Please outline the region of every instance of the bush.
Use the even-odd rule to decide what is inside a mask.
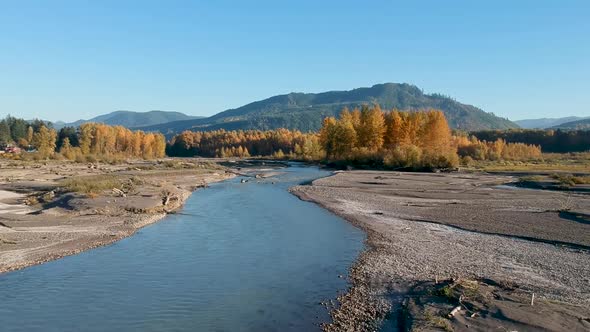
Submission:
[[[475,161],[469,156],[465,156],[461,158],[461,164],[465,166],[470,166],[474,165]]]
[[[424,154],[422,159],[422,163],[421,167],[426,168],[452,168],[456,167],[459,163],[459,159],[457,154],[452,152],[444,154],[437,153],[429,154]]]
[[[97,157],[94,155],[90,154],[85,156],[85,162],[93,163],[97,162]]]
[[[86,163],[86,157],[80,154],[76,154],[78,155],[75,155],[75,159],[74,159],[76,163]]]
[[[398,146],[393,149],[386,154],[384,158],[384,165],[388,167],[397,168],[412,168],[417,169],[423,167],[422,162],[422,150],[418,147],[414,145],[406,145],[404,146]]]

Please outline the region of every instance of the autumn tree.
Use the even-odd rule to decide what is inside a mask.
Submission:
[[[375,105],[374,107],[363,106],[360,115],[360,123],[357,135],[358,146],[365,148],[369,151],[377,151],[383,146],[384,136],[386,129],[385,124],[384,115],[379,106]]]
[[[90,123],[85,123],[80,126],[79,131],[79,144],[81,151],[82,154],[87,155],[90,153],[92,144],[94,138],[93,133],[93,128],[94,124]]]
[[[37,150],[39,154],[42,158],[47,158],[53,155],[55,151],[57,134],[55,130],[49,129],[43,125],[41,125],[38,132],[33,135],[33,145]]]
[[[70,142],[70,138],[66,136],[63,140],[59,149],[60,154],[64,156],[66,158],[72,160],[75,158],[75,154],[74,149],[71,143]]]
[[[324,119],[322,127],[319,134],[320,143],[321,143],[329,158],[330,157],[336,157],[337,142],[336,141],[336,134],[337,120],[332,117],[328,117]]]

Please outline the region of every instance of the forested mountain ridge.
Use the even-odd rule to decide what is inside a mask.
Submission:
[[[550,128],[552,129],[575,130],[590,130],[590,118],[584,118],[586,119],[582,119],[574,121],[563,123]]]
[[[527,119],[513,121],[522,128],[527,129],[544,129],[548,128],[557,127],[562,124],[566,123],[580,120],[587,119],[587,117],[567,116],[569,117],[555,118],[549,118]]]
[[[80,120],[70,123],[58,122],[54,123],[54,127],[57,129],[68,126],[77,127],[82,124],[90,122],[107,124],[112,126],[119,125],[126,127],[132,127],[137,128],[156,125],[176,121],[181,121],[194,119],[199,117],[190,116],[179,112],[165,111],[159,111],[137,112],[121,110],[98,116],[88,120]]]
[[[320,93],[291,93],[272,97],[251,103],[238,108],[224,111],[208,118],[183,121],[177,121],[159,125],[145,127],[144,130],[157,131],[169,135],[181,132],[185,130],[214,130],[221,129],[232,130],[247,129],[266,130],[280,128],[296,129],[303,131],[315,131],[319,130],[325,117],[334,116],[340,113],[344,107],[353,108],[364,105],[379,104],[382,109],[418,110],[425,109],[439,109],[443,111],[452,128],[467,130],[496,129],[518,128],[518,126],[509,120],[498,117],[473,106],[460,103],[449,97],[437,94],[424,94],[418,87],[409,84],[385,83],[366,88],[359,88],[347,91],[332,91]]]

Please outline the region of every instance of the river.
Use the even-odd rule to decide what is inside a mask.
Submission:
[[[0,331],[308,331],[319,330],[319,323],[329,321],[328,311],[318,303],[334,298],[348,287],[346,280],[342,278],[363,248],[364,234],[340,218],[311,203],[301,201],[287,191],[290,186],[330,174],[317,168],[296,166],[278,170],[283,173],[271,179],[254,179],[242,184],[238,178],[215,184],[192,195],[180,213],[167,216],[164,220],[140,230],[133,236],[104,247],[0,276]]]

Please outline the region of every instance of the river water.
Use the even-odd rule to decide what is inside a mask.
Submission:
[[[329,321],[328,312],[319,302],[334,298],[348,287],[346,281],[337,276],[344,275],[363,248],[364,234],[338,217],[311,203],[301,201],[286,191],[290,186],[330,174],[317,168],[296,166],[279,170],[284,173],[271,179],[241,183],[239,178],[215,184],[192,195],[181,212],[140,230],[135,235],[111,245],[22,270],[0,275],[0,331],[309,331],[318,330],[318,323]]]

